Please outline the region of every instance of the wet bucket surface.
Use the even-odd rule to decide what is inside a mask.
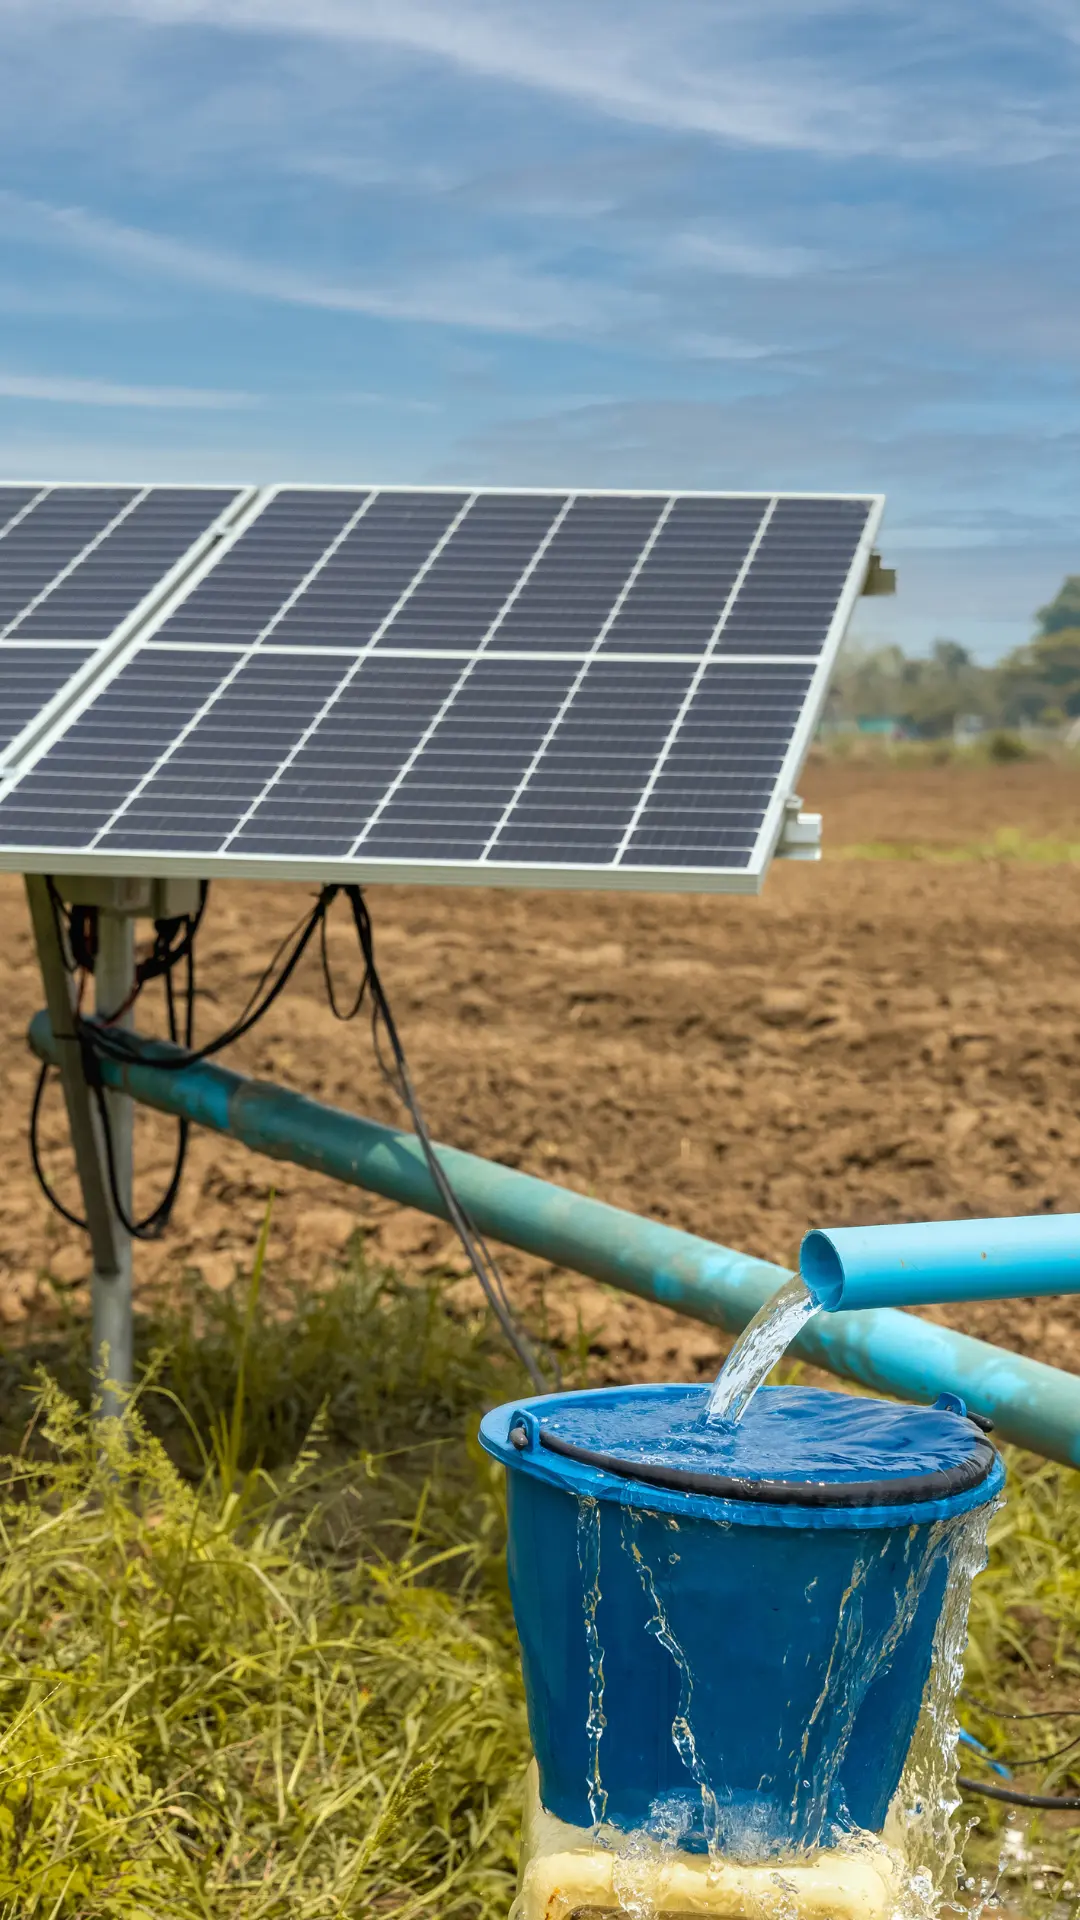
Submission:
[[[731,1434],[704,1427],[707,1387],[613,1388],[509,1403],[484,1417],[481,1443],[508,1467],[509,1573],[543,1805],[576,1827],[604,1821],[627,1831],[644,1827],[686,1849],[716,1846],[744,1859],[811,1850],[856,1827],[879,1832],[898,1782],[919,1711],[949,1569],[949,1549],[963,1516],[997,1497],[1004,1474],[993,1448],[961,1412],[903,1407],[810,1388],[762,1389]]]

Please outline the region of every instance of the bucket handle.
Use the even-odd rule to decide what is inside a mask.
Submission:
[[[512,1415],[509,1424],[507,1437],[511,1446],[520,1451],[537,1450],[540,1444],[540,1425],[535,1415],[526,1409],[518,1408]]]

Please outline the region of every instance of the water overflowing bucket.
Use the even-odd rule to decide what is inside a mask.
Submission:
[[[508,1467],[509,1573],[543,1806],[572,1826],[641,1830],[684,1850],[717,1849],[742,1860],[805,1852],[857,1828],[879,1832],[898,1782],[919,1712],[952,1560],[960,1541],[1001,1489],[1004,1471],[994,1449],[960,1408],[910,1409],[812,1388],[763,1389],[736,1428],[719,1433],[703,1424],[707,1388],[644,1386],[562,1394],[505,1405],[485,1416],[481,1443]]]

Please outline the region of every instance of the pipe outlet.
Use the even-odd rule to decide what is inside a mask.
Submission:
[[[800,1270],[810,1292],[826,1311],[912,1306],[970,1300],[1080,1292],[1080,1215],[1071,1214],[811,1230],[804,1236],[800,1252]]]

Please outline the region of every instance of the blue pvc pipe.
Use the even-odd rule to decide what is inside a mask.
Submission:
[[[439,1151],[447,1173],[477,1228],[487,1236],[734,1333],[742,1329],[789,1275],[787,1270],[456,1149],[441,1147]],[[886,1307],[875,1311],[821,1315],[804,1328],[793,1346],[801,1358],[866,1387],[910,1400],[932,1402],[942,1391],[957,1394],[973,1410],[994,1420],[1001,1435],[1050,1458],[1080,1467],[1080,1378]],[[103,1081],[146,1105],[242,1141],[254,1150],[319,1172],[437,1216],[446,1217],[415,1137],[205,1062],[165,1071],[151,1063],[176,1053],[159,1042],[143,1042],[140,1062],[124,1066],[102,1058]],[[40,1059],[56,1058],[48,1014],[38,1013],[30,1024],[30,1044]]]
[[[1080,1292],[1080,1215],[1070,1214],[811,1230],[803,1239],[799,1264],[807,1286],[825,1309],[832,1311]]]

